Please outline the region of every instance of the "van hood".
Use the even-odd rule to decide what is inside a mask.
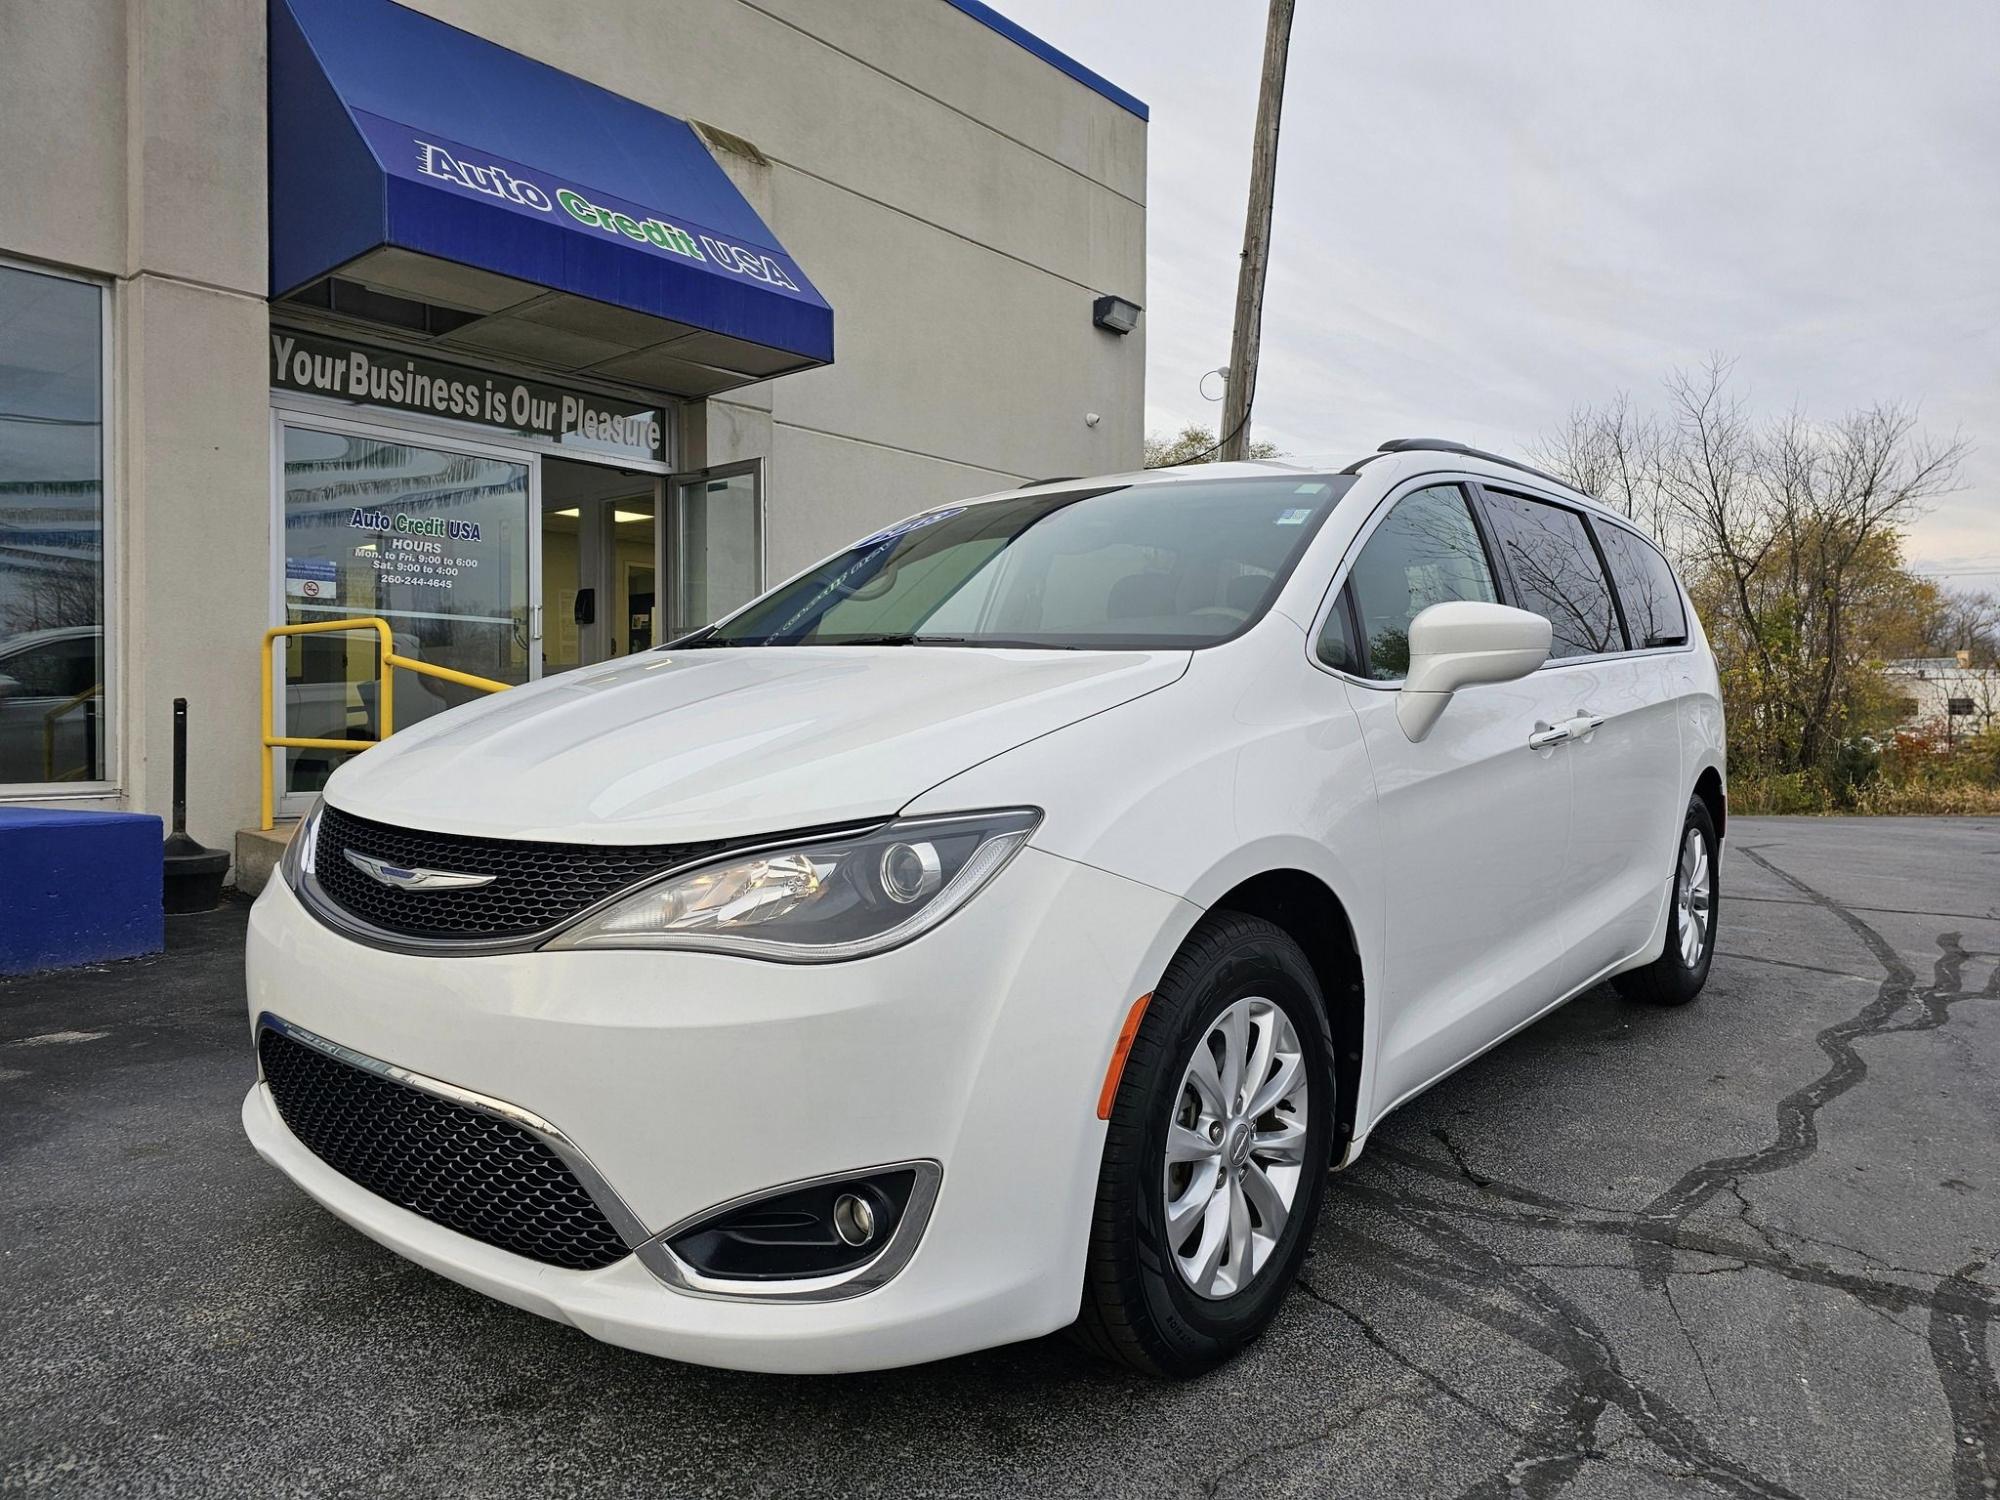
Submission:
[[[326,786],[328,800],[346,812],[396,825],[483,836],[608,843],[695,842],[869,819],[894,813],[926,789],[992,756],[1172,683],[1187,670],[1189,652],[1074,652],[917,647],[756,647],[652,652],[560,675],[476,701],[416,724],[338,768]],[[407,704],[422,688],[405,674],[396,697]]]

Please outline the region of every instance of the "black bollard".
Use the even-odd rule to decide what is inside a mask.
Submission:
[[[222,884],[230,861],[226,852],[205,848],[186,833],[186,700],[178,697],[174,702],[173,769],[173,827],[164,844],[163,910],[168,914],[187,914],[211,910],[220,904]]]

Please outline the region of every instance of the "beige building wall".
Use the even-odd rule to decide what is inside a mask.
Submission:
[[[0,0],[0,153],[8,186],[0,195],[0,253],[98,277],[109,283],[112,347],[107,523],[110,563],[115,777],[126,795],[83,803],[170,813],[172,699],[190,700],[190,826],[203,843],[228,848],[233,830],[256,816],[257,647],[269,613],[271,539],[267,337],[263,0],[68,0],[53,5]]]
[[[1091,325],[1091,301],[1104,292],[1144,303],[1145,122],[939,0],[410,0],[412,6],[657,108],[743,137],[762,159],[722,149],[717,156],[836,308],[836,363],[684,408],[681,459],[689,467],[765,459],[767,574],[773,582],[856,536],[932,503],[1052,476],[1133,468],[1142,455],[1144,329],[1120,339]],[[112,285],[114,428],[110,502],[120,806],[168,812],[172,698],[192,705],[191,828],[216,847],[257,817],[258,650],[272,591],[267,276],[264,0],[0,0],[1,254],[86,272]]]
[[[590,0],[558,8],[532,0],[411,0],[415,7],[666,112],[728,131],[755,146],[767,166],[723,150],[717,156],[835,309],[836,363],[718,397],[683,429],[690,466],[766,457],[767,563],[774,581],[877,526],[934,503],[1054,475],[1102,473],[1138,466],[1143,448],[1144,326],[1122,339],[1091,324],[1092,301],[1106,292],[1144,304],[1146,125],[1133,114],[940,0]]]

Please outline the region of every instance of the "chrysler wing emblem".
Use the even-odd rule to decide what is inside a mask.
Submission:
[[[348,862],[382,884],[404,890],[437,890],[482,888],[493,883],[497,876],[401,867],[384,860],[363,854],[353,849],[344,849],[343,853]]]

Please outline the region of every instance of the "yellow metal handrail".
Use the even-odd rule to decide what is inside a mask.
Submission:
[[[43,716],[44,781],[87,779],[94,767],[89,764],[58,777],[54,770],[56,727],[56,720],[103,692],[103,682],[98,682],[85,690],[48,709]]]
[[[261,828],[268,831],[275,825],[273,750],[287,748],[316,749],[342,753],[355,753],[380,743],[394,732],[393,698],[394,670],[400,668],[490,693],[504,691],[512,685],[396,654],[390,623],[382,617],[355,617],[342,619],[282,625],[265,631],[262,648],[262,730]],[[274,731],[274,642],[286,636],[373,628],[380,640],[377,706],[378,735],[375,739],[341,740],[276,735]]]

